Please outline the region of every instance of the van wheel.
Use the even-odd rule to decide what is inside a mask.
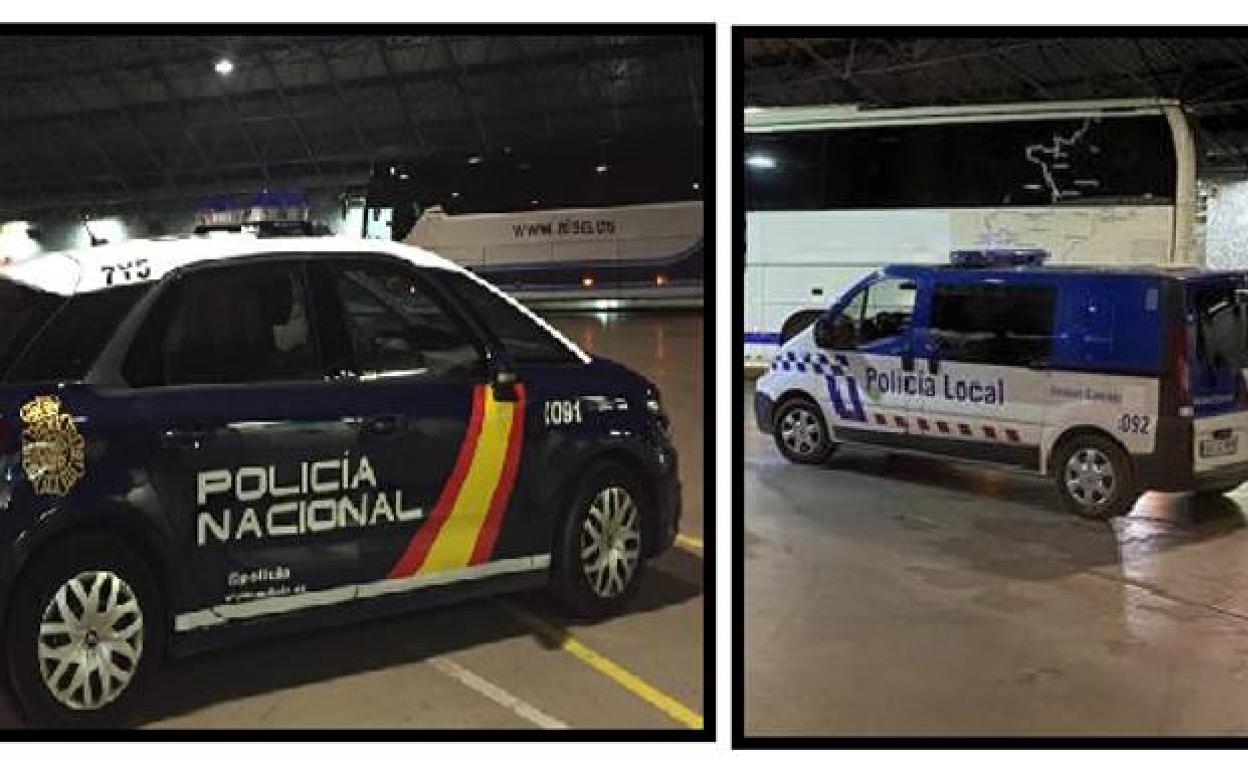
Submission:
[[[551,587],[557,599],[576,617],[601,618],[620,613],[638,590],[645,567],[645,523],[650,515],[648,500],[635,476],[619,464],[604,462],[592,467],[579,486],[563,519],[552,560]]]
[[[128,725],[147,680],[159,666],[164,644],[164,621],[153,576],[140,556],[113,537],[92,533],[72,537],[55,544],[30,565],[16,590],[7,625],[7,666],[17,705],[27,722],[35,726],[62,727],[112,727]]]
[[[1054,475],[1059,495],[1067,508],[1081,517],[1096,519],[1107,519],[1125,514],[1130,511],[1139,495],[1135,485],[1131,460],[1118,444],[1103,436],[1088,433],[1064,441],[1054,456]]]
[[[773,436],[777,447],[784,457],[792,462],[803,464],[819,464],[825,462],[835,448],[820,410],[814,402],[804,397],[794,397],[784,402],[776,413],[773,423]]]

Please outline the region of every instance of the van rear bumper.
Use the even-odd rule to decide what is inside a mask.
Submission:
[[[1192,418],[1164,417],[1158,420],[1155,453],[1133,456],[1136,468],[1137,481],[1139,488],[1167,492],[1200,491],[1236,485],[1248,481],[1248,462],[1228,464],[1197,473],[1193,467],[1193,422]]]

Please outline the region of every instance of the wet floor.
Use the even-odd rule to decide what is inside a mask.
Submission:
[[[1128,516],[1108,524],[1082,520],[1061,510],[1048,481],[969,466],[865,450],[842,450],[824,467],[791,466],[753,425],[747,386],[744,486],[745,535],[746,729],[748,734],[1241,734],[1248,731],[1248,488],[1224,498],[1148,493]]]
[[[650,377],[663,390],[681,460],[684,503],[682,544],[652,562],[630,612],[599,623],[568,623],[540,590],[226,649],[171,663],[151,691],[142,721],[150,727],[501,727],[531,728],[535,726],[680,728],[687,726],[638,691],[661,692],[699,715],[703,710],[702,493],[702,322],[700,314],[629,314],[552,316],[549,320],[590,352],[606,355]],[[640,679],[646,686],[631,690],[577,658],[559,643],[568,636]],[[17,724],[10,707],[0,699],[0,728]]]

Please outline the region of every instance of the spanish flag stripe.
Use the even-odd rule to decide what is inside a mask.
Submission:
[[[517,473],[523,439],[526,401],[523,385],[516,385],[517,399],[514,405],[506,456],[499,481],[492,496],[488,513],[476,541],[471,558],[471,564],[480,564],[490,559],[501,528],[502,520],[510,499]]]
[[[452,472],[441,493],[429,518],[416,532],[405,551],[387,576],[391,578],[407,577],[413,574],[421,567],[436,537],[443,527],[452,510],[476,452],[477,445],[482,429],[486,387],[479,386],[474,389],[469,424]]]
[[[487,389],[483,425],[472,463],[445,524],[435,540],[417,573],[423,573],[462,568],[469,564],[477,538],[489,511],[490,502],[503,474],[516,404],[509,402],[499,402],[494,399],[491,390]]]

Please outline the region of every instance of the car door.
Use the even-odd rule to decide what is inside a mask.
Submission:
[[[414,514],[409,519],[365,532],[357,580],[362,596],[460,581],[532,566],[523,558],[504,563],[493,558],[498,531],[514,485],[523,421],[522,386],[495,382],[487,344],[425,274],[413,266],[384,256],[310,261],[321,327],[330,366],[353,386],[343,402],[347,415],[361,427],[360,448],[375,474],[374,487],[388,493]]]
[[[818,401],[835,437],[842,440],[889,444],[904,438],[911,430],[909,415],[909,391],[917,385],[911,354],[911,329],[918,286],[915,278],[899,276],[879,276],[861,286],[831,309],[816,325],[815,342],[819,349],[808,364],[823,382],[817,388]]]
[[[1057,289],[1048,279],[989,276],[935,277],[928,302],[921,313],[925,320],[917,330],[915,341],[916,367],[931,376],[930,386],[912,394],[911,406],[916,426],[926,448],[970,459],[985,460],[1032,468],[1038,467],[1040,441],[1046,415]]]
[[[268,259],[209,265],[170,278],[139,329],[123,364],[123,375],[131,387],[126,396],[148,455],[142,463],[174,533],[189,592],[177,621],[180,630],[218,623],[232,615],[265,614],[298,608],[301,597],[340,585],[358,557],[360,544],[353,529],[343,526],[340,501],[347,496],[360,467],[356,426],[344,418],[339,384],[326,380],[319,342],[314,334],[303,266],[295,259]]]

